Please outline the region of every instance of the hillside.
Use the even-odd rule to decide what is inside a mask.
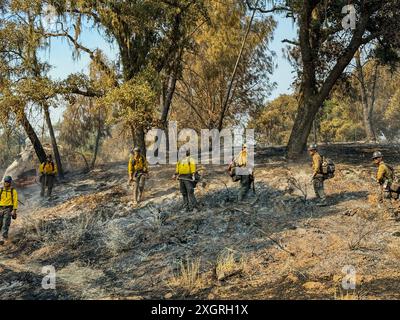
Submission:
[[[26,206],[21,206],[18,219],[11,227],[11,241],[0,249],[0,299],[176,299],[189,298],[200,299],[400,299],[400,224],[392,216],[400,210],[397,204],[385,205],[377,202],[376,187],[372,178],[375,172],[369,157],[374,146],[336,145],[327,147],[322,151],[337,163],[337,176],[325,184],[330,205],[326,207],[315,207],[310,179],[310,167],[306,157],[290,164],[284,160],[284,149],[264,149],[258,151],[256,159],[256,192],[244,204],[236,204],[237,185],[225,173],[225,166],[205,166],[203,185],[197,188],[196,194],[202,205],[200,209],[190,214],[180,209],[181,199],[177,183],[171,179],[174,170],[173,166],[153,166],[144,201],[139,207],[133,207],[127,187],[126,163],[113,163],[101,166],[89,174],[71,173],[63,185],[57,185],[53,199],[46,202],[38,198],[39,189],[38,185],[19,191]],[[41,288],[42,266],[53,265],[57,272],[57,290],[45,290]],[[356,269],[356,290],[342,290],[343,269],[348,264]],[[388,161],[395,166],[400,166],[395,148],[386,146],[381,148],[388,156]]]

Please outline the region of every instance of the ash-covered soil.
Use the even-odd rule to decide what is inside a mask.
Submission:
[[[24,204],[11,228],[10,241],[0,249],[0,299],[227,299],[400,299],[400,223],[393,217],[399,210],[398,203],[380,203],[377,199],[377,188],[373,180],[375,170],[369,156],[376,147],[365,145],[334,145],[322,150],[337,163],[337,176],[325,183],[330,205],[326,207],[315,206],[310,177],[311,169],[306,157],[295,162],[286,162],[284,148],[259,150],[256,159],[256,192],[240,205],[236,200],[238,186],[226,175],[225,166],[205,166],[203,184],[195,190],[202,207],[190,214],[180,209],[181,199],[177,182],[171,179],[174,166],[153,166],[146,189],[145,200],[138,208],[133,205],[131,191],[127,186],[126,163],[117,163],[100,166],[89,174],[70,173],[64,183],[57,185],[52,201],[42,200],[38,197],[39,189],[38,185],[19,191]],[[53,266],[56,271],[56,290],[44,290],[42,286],[43,266]],[[344,290],[342,285],[347,265],[355,271],[356,289]],[[388,156],[388,162],[398,167],[397,147],[380,147]]]

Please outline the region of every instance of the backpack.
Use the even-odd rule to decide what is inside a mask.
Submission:
[[[49,161],[47,161],[43,163],[43,170],[44,168],[46,165],[46,164],[50,163],[50,164],[52,168],[52,172],[54,172],[55,166],[53,161],[47,162]]]
[[[393,182],[396,178],[395,173],[395,172],[394,168],[391,166],[385,163],[385,164],[389,169],[391,172],[391,178]]]
[[[331,159],[324,157],[322,159],[321,169],[322,173],[323,174],[325,179],[330,179],[334,177],[335,175],[335,166],[334,162]]]
[[[233,182],[236,182],[240,180],[242,178],[238,175],[236,175],[236,166],[234,162],[234,160],[229,166],[227,170],[229,175],[232,179]]]
[[[201,176],[198,172],[197,170],[194,174],[194,179],[195,179],[193,183],[195,188],[196,188],[197,184],[200,182],[201,178]]]
[[[12,205],[14,205],[14,188],[11,188],[11,195]],[[2,194],[4,190],[4,188],[1,188],[0,193],[0,199],[1,201]]]
[[[385,163],[385,164],[391,172],[391,180],[390,182],[389,180],[388,187],[391,192],[400,193],[400,183],[397,177],[396,176],[395,171],[393,167]]]

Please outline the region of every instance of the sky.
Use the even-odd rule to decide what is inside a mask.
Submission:
[[[293,81],[292,67],[283,55],[282,49],[287,45],[282,43],[282,39],[292,39],[296,37],[296,29],[291,20],[283,17],[276,17],[277,23],[277,27],[274,34],[274,38],[269,48],[276,53],[275,63],[277,67],[271,77],[271,81],[277,84],[268,100],[272,100],[281,94],[290,93],[290,86]],[[42,53],[42,59],[47,60],[52,67],[49,75],[55,80],[60,80],[64,79],[70,74],[80,72],[87,72],[90,59],[86,53],[81,53],[80,59],[73,59],[72,54],[72,49],[66,40],[62,38],[55,38],[51,40],[51,45],[46,51]],[[118,53],[117,49],[114,45],[107,42],[104,37],[96,30],[87,27],[83,29],[81,36],[81,42],[91,49],[100,48],[108,57],[112,59],[116,57]],[[55,123],[62,117],[63,107],[55,109],[52,113],[52,119]]]

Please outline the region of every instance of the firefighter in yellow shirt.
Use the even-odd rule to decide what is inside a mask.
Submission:
[[[40,164],[39,170],[41,186],[41,192],[40,194],[42,198],[43,196],[44,198],[46,186],[47,188],[47,196],[50,197],[54,186],[55,179],[57,172],[57,168],[52,159],[52,155],[50,153],[47,157],[46,161]]]
[[[238,178],[240,182],[240,187],[238,195],[238,202],[242,202],[249,192],[251,186],[254,181],[254,176],[253,167],[248,167],[248,160],[247,145],[243,143],[241,152],[238,155],[232,162],[231,166],[235,171],[235,173]]]
[[[319,201],[318,205],[322,206],[327,204],[326,199],[326,197],[324,189],[324,179],[325,181],[324,175],[322,171],[322,158],[320,154],[318,153],[316,144],[312,144],[308,149],[310,155],[312,159],[312,168],[313,172],[312,176],[312,180],[314,191],[316,196]]]
[[[381,185],[384,199],[388,199],[393,198],[397,199],[399,196],[399,189],[396,183],[394,183],[394,172],[393,168],[388,165],[384,162],[382,152],[376,151],[373,155],[373,160],[375,164],[378,168],[377,175],[377,182]]]
[[[177,162],[176,171],[173,177],[174,179],[178,179],[180,184],[180,191],[183,197],[183,205],[187,211],[191,211],[197,207],[197,201],[194,192],[195,185],[196,165],[195,161],[190,155],[190,150],[186,150],[186,157]]]
[[[134,199],[134,203],[138,203],[142,200],[143,196],[146,178],[148,174],[148,163],[144,155],[141,154],[140,148],[135,148],[131,153],[131,155],[128,164],[129,184],[133,183]]]
[[[9,175],[4,178],[4,187],[0,189],[0,245],[3,245],[8,238],[9,228],[11,223],[11,219],[17,219],[17,213],[16,213],[18,206],[18,195],[16,190],[11,187],[12,179]]]

